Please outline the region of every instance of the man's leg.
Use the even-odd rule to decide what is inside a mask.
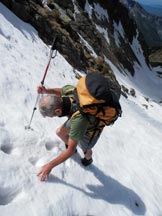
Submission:
[[[93,150],[89,149],[85,152],[84,153],[85,157],[88,161],[89,160],[92,158],[92,151]]]
[[[97,142],[99,138],[99,136],[94,137],[90,142],[91,137],[84,136],[86,137],[82,138],[84,139],[80,141],[79,144],[84,153],[84,159],[83,157],[81,161],[84,166],[88,166],[89,165],[93,162],[92,155],[92,149],[95,145]]]
[[[66,150],[68,147],[68,142],[70,129],[66,127],[65,128],[65,124],[63,125],[56,130],[56,132],[57,136],[65,143]],[[76,148],[75,153],[77,153],[77,149]]]
[[[89,165],[93,162],[92,155],[92,151],[93,150],[89,149],[85,151],[84,150],[84,155],[85,157],[81,159],[81,161],[84,166],[88,166]]]
[[[63,125],[57,129],[56,132],[57,136],[67,145],[68,142],[70,129],[66,127]]]

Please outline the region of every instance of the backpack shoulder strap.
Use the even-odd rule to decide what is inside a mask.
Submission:
[[[73,93],[75,89],[75,87],[71,85],[65,85],[62,89],[62,97],[64,97],[68,96],[73,95]]]
[[[70,117],[70,119],[71,119],[77,115],[81,113],[80,112],[79,110],[75,111]]]

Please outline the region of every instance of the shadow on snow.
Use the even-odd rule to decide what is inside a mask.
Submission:
[[[105,175],[103,171],[98,168],[94,165],[91,165],[87,170],[88,172],[92,172],[96,178],[100,181],[101,185],[99,185],[87,184],[87,188],[91,191],[89,192],[88,192],[79,187],[76,186],[66,182],[63,180],[58,178],[53,175],[51,175],[48,181],[48,182],[55,183],[60,183],[66,185],[82,192],[86,195],[94,199],[100,199],[112,204],[117,204],[125,206],[127,208],[135,214],[138,215],[144,215],[146,211],[146,207],[144,203],[138,195],[132,190],[126,187],[116,180],[109,176]],[[75,157],[74,160],[78,163],[79,163],[77,159]]]

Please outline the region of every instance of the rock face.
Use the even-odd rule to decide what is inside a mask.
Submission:
[[[132,0],[120,0],[129,10],[129,12],[132,17],[135,21],[139,29],[143,35],[147,44],[150,48],[153,48],[162,46],[162,16],[159,16],[151,14],[145,11],[143,7],[138,3]]]
[[[37,30],[40,36],[47,44],[51,44],[56,34],[58,39],[57,49],[75,69],[86,71],[98,71],[113,80],[115,85],[119,86],[109,65],[109,59],[121,72],[124,67],[134,76],[133,62],[137,62],[139,63],[130,45],[135,37],[142,41],[142,45],[147,62],[147,48],[140,34],[137,35],[137,31],[135,23],[130,17],[127,8],[117,0],[71,0],[62,1],[58,0],[49,0],[45,1],[37,0],[17,0],[13,1],[7,0],[1,0],[5,5],[15,13],[18,17],[34,26]]]
[[[158,65],[162,66],[162,47],[160,48],[155,48],[150,50],[150,52],[149,59],[152,66],[160,66]]]

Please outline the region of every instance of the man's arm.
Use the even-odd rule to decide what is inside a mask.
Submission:
[[[38,177],[39,175],[41,181],[45,181],[53,168],[60,164],[66,160],[74,154],[76,149],[77,143],[78,142],[69,138],[68,144],[68,148],[63,152],[56,158],[45,165],[43,166],[41,170],[38,174]]]
[[[61,96],[61,88],[48,88],[48,89],[43,86],[42,87],[41,85],[37,87],[37,90],[38,94],[55,94],[59,96]]]

